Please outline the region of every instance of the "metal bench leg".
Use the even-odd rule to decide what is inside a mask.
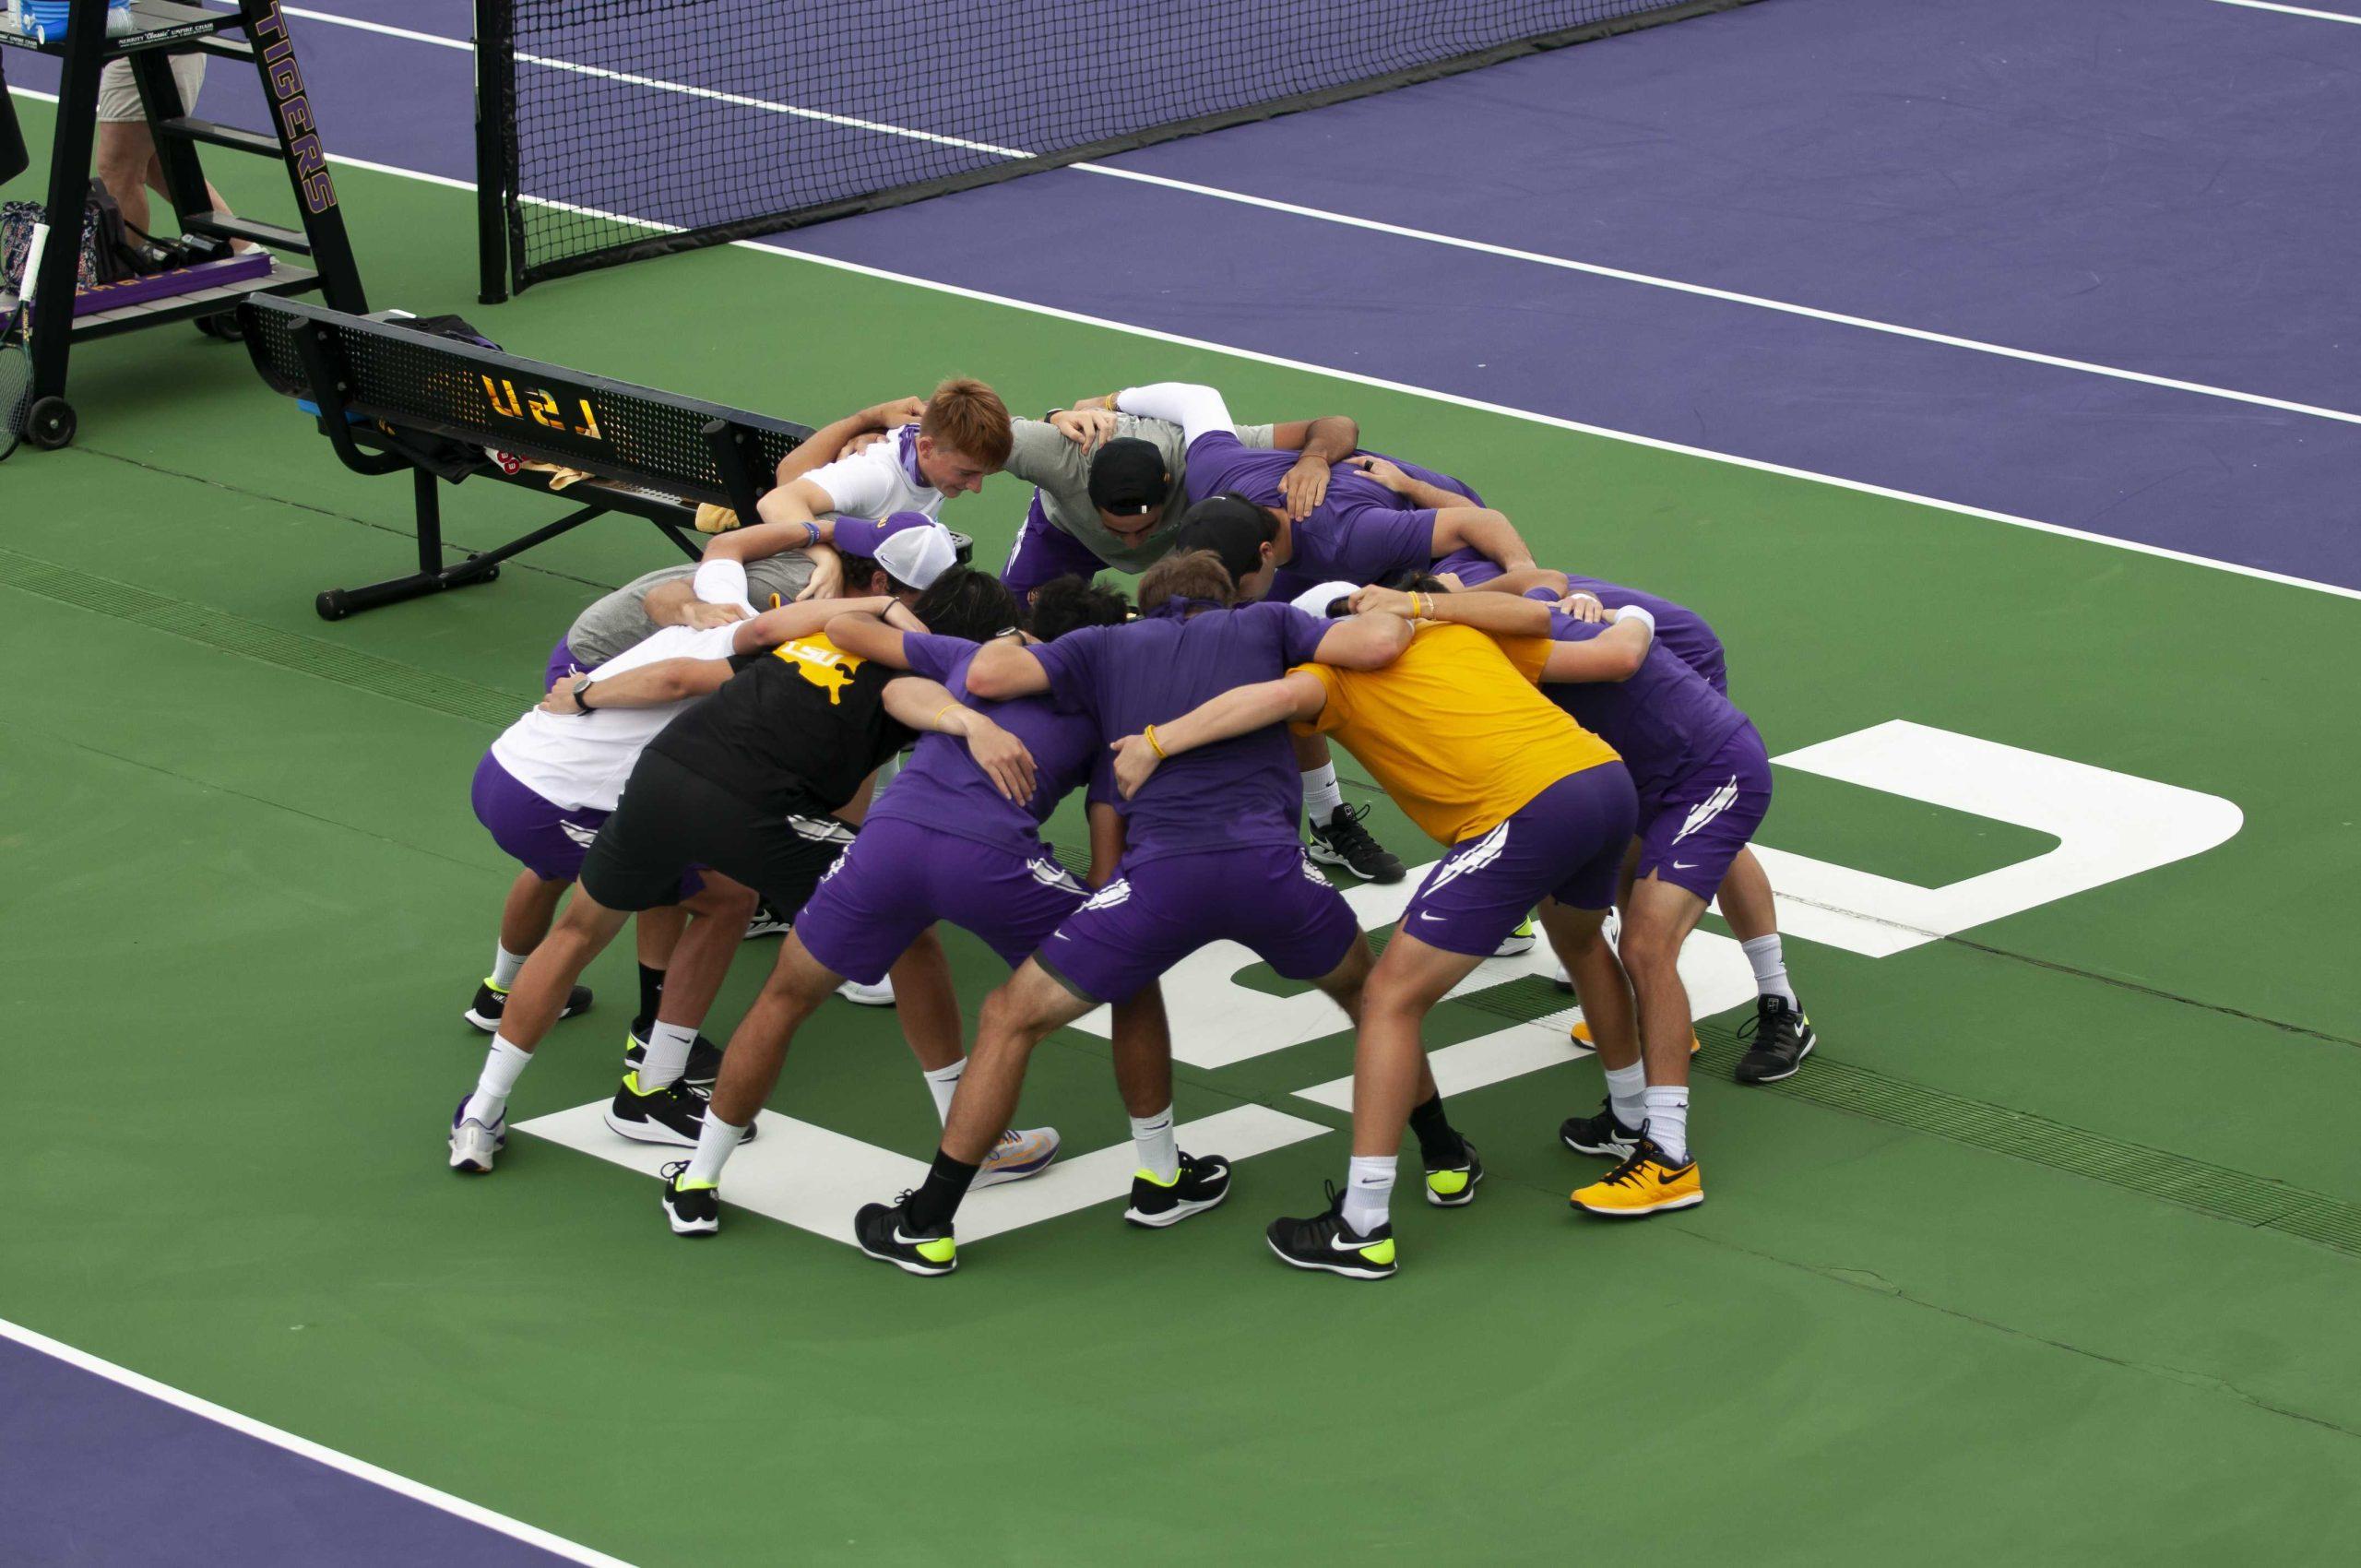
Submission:
[[[447,566],[443,560],[437,479],[424,469],[412,469],[420,568],[416,574],[353,588],[323,590],[315,600],[315,611],[325,620],[335,621],[361,612],[457,588],[494,580],[499,575],[499,559],[475,553]]]

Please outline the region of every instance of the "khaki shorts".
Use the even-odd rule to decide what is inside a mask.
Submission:
[[[142,122],[146,119],[139,94],[127,60],[120,59],[110,62],[101,72],[97,104],[100,123]],[[170,61],[184,112],[193,114],[205,73],[206,58],[203,54],[173,55]]]

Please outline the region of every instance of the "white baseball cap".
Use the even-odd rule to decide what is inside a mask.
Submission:
[[[891,514],[880,523],[860,518],[838,518],[835,529],[836,543],[850,552],[875,560],[896,581],[923,591],[957,563],[956,544],[947,528],[919,513],[907,511]]]
[[[1295,607],[1315,616],[1328,618],[1335,602],[1359,592],[1361,585],[1347,581],[1333,581],[1322,584],[1300,594],[1292,601]]]

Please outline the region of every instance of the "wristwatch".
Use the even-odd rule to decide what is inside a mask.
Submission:
[[[587,693],[594,683],[594,678],[587,676],[576,681],[572,689],[572,695],[577,706],[577,712],[584,713],[591,711],[587,700]]]

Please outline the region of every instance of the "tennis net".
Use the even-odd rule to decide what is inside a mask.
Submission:
[[[1622,30],[1738,6],[1736,0],[478,0],[480,178],[485,298],[547,279],[892,206],[1187,135],[1347,99]]]

